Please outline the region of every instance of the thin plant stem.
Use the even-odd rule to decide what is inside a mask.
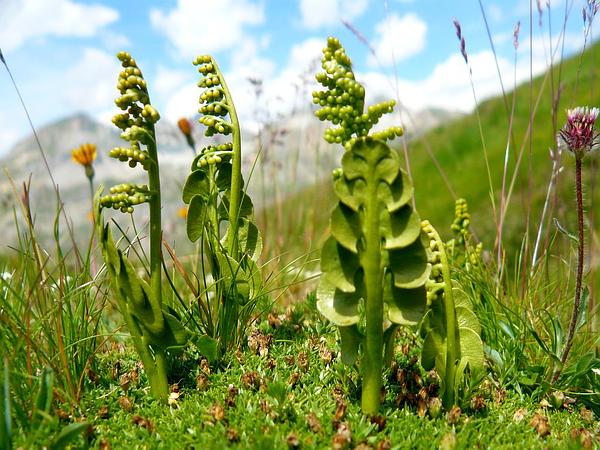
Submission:
[[[493,184],[491,174],[487,149],[483,132],[482,122],[479,109],[479,105],[475,90],[473,79],[472,72],[470,65],[469,66],[469,71],[470,83],[473,96],[475,104],[475,110],[478,123],[478,127],[483,150],[485,163],[490,191],[493,194]],[[496,217],[496,206],[494,196],[495,195],[490,195],[494,217]]]
[[[516,103],[516,77],[517,55],[517,50],[515,47],[513,82],[513,87],[512,104],[509,119],[509,125],[508,136],[505,153],[503,172],[501,193],[498,217],[497,244],[497,253],[498,287],[502,276],[502,259],[502,253],[503,229],[504,216],[503,212],[506,206],[506,180],[507,176],[511,141],[514,143],[514,139],[510,139],[513,135],[512,131],[514,120],[514,114]]]
[[[239,260],[238,249],[238,225],[240,206],[242,199],[241,152],[241,139],[239,121],[232,97],[229,89],[224,78],[221,75],[220,80],[222,90],[229,108],[228,110],[232,125],[232,129],[233,153],[231,162],[232,166],[230,192],[230,200],[228,216],[229,224],[229,236],[228,249],[229,255],[236,260]],[[216,73],[222,73],[219,68],[214,58],[212,62],[215,68]]]
[[[584,259],[584,214],[583,205],[582,182],[582,162],[580,157],[576,157],[576,191],[577,201],[578,223],[578,261],[575,292],[575,299],[567,337],[564,350],[561,359],[561,365],[554,374],[552,381],[556,382],[560,375],[562,369],[566,362],[573,343],[573,340],[579,315],[581,296]]]
[[[547,193],[543,208],[537,235],[534,246],[530,272],[530,276],[533,276],[538,256],[544,224],[550,203],[551,195],[552,192],[555,187],[558,176],[561,170],[560,165],[560,153],[553,156],[553,163],[551,177],[548,186]]]
[[[156,144],[156,141],[150,141],[147,148],[150,157],[153,162],[148,168],[149,188],[152,194],[149,204],[150,222],[150,259],[151,287],[155,300],[152,305],[155,318],[161,321],[162,317],[162,311],[160,307],[162,298],[161,283],[162,261],[162,239],[161,216],[161,202],[160,183],[159,168]],[[154,125],[152,125],[151,135],[155,136],[154,129]]]
[[[529,40],[530,44],[529,49],[529,127],[531,131],[528,136],[529,154],[527,176],[527,195],[524,191],[522,195],[526,210],[524,242],[524,250],[522,253],[522,260],[521,265],[522,269],[521,289],[521,293],[524,294],[528,281],[526,268],[528,259],[529,251],[531,212],[531,199],[533,167],[533,138],[534,118],[535,116],[533,106],[534,101],[533,86],[533,1],[530,1],[529,8]]]

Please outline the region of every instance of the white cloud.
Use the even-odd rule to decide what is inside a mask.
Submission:
[[[417,15],[413,13],[408,13],[402,17],[394,13],[376,25],[375,30],[375,38],[372,44],[377,56],[377,60],[373,55],[369,55],[369,64],[374,65],[378,62],[384,66],[389,66],[396,62],[406,59],[419,53],[425,48],[427,28],[426,23]]]
[[[258,39],[249,39],[241,43],[236,52],[232,53],[229,66],[233,69],[225,72],[226,81],[234,99],[239,117],[251,117],[255,108],[255,102],[254,93],[248,79],[249,77],[267,80],[272,79],[276,68],[275,62],[259,54],[268,46],[269,40],[268,35]],[[174,121],[183,116],[188,116],[196,114],[198,109],[198,98],[201,92],[197,85],[199,74],[193,78],[189,75],[195,73],[166,69],[160,66],[153,84],[164,106],[162,109],[163,115],[167,120]],[[217,58],[217,63],[222,62]]]
[[[162,116],[167,120],[171,122],[175,122],[181,117],[190,117],[197,114],[199,105],[198,100],[200,93],[200,89],[192,82],[181,86],[171,92],[171,94],[164,98],[164,107],[160,108]]]
[[[105,123],[110,123],[110,119],[116,111],[114,99],[118,93],[116,89],[117,76],[121,68],[115,56],[96,48],[86,48],[82,52],[73,55],[73,65],[66,67],[51,68],[44,72],[43,83],[36,77],[24,79],[20,85],[34,124],[39,127],[46,123],[72,114],[76,111],[84,111]],[[15,94],[7,83],[3,86],[8,94],[2,97],[9,109],[0,112],[0,135],[4,137],[0,145],[0,153],[8,150],[18,137],[23,137],[30,133],[24,113]],[[10,109],[10,114],[6,113]]]
[[[64,80],[61,84],[66,87],[62,92],[62,101],[67,108],[95,112],[99,110],[105,110],[111,106],[117,94],[116,86],[117,78],[121,68],[117,58],[105,51],[93,48],[86,48],[81,57],[77,58],[77,62],[60,75]]]
[[[101,42],[105,48],[116,51],[119,51],[131,45],[131,42],[127,36],[117,33],[106,31],[105,30],[100,37]]]
[[[502,7],[496,4],[491,4],[488,9],[487,13],[491,19],[495,22],[500,22],[504,17],[504,13]]]
[[[49,36],[66,36],[87,37],[95,36],[100,29],[116,21],[120,15],[116,10],[100,4],[83,4],[70,0],[3,0],[0,17],[0,45],[4,51],[13,51],[17,49],[29,40]]]
[[[412,111],[433,107],[469,112],[474,108],[475,103],[469,77],[469,70],[458,50],[436,66],[426,78],[419,80],[398,79],[398,89],[399,97],[403,104]],[[493,53],[489,50],[468,54],[472,72],[473,81],[478,101],[501,93],[501,89]],[[363,74],[358,74],[357,78],[367,86],[368,102],[384,98],[394,98],[395,82],[379,72],[370,72]],[[549,50],[544,48],[545,39],[535,37],[532,47],[531,69],[534,77],[544,72],[549,66]],[[528,81],[530,70],[529,49],[530,43],[526,41],[521,43],[516,69],[516,84]],[[498,64],[506,90],[512,90],[515,74],[515,67],[512,59],[498,56]],[[565,47],[566,51],[579,49],[582,44],[582,38],[567,33]],[[553,39],[555,46],[559,40]],[[558,53],[554,58],[559,58]]]
[[[295,45],[290,49],[288,60],[282,69],[278,71],[275,62],[260,54],[268,41],[264,38],[257,41],[248,41],[241,50],[233,54],[231,59],[230,70],[225,71],[225,77],[236,105],[237,112],[243,127],[249,130],[256,130],[261,120],[273,119],[280,114],[288,114],[295,108],[309,109],[311,102],[311,95],[314,85],[314,62],[320,58],[321,51],[325,43],[322,39],[310,38]],[[173,121],[182,116],[188,116],[196,113],[200,91],[194,80],[185,80],[186,75],[180,72],[160,68],[153,83],[164,105],[160,107],[164,117],[168,120]],[[255,89],[247,79],[251,78],[263,80],[263,91],[257,104]],[[312,64],[313,68],[307,80],[302,80],[301,75],[307,71]],[[244,64],[235,62],[242,57]],[[268,112],[269,117],[263,117]]]
[[[298,73],[306,70],[316,60],[320,60],[322,56],[322,49],[326,46],[326,42],[324,39],[316,38],[310,38],[296,45],[291,49],[288,64],[288,69],[295,69]]]
[[[213,1],[177,0],[177,6],[169,12],[153,8],[150,12],[150,20],[153,27],[165,35],[181,56],[192,59],[198,54],[213,53],[233,48],[246,39],[246,27],[262,24],[265,19],[263,4],[248,0],[221,0]]]
[[[366,10],[368,6],[369,0],[300,0],[299,5],[301,16],[302,24],[305,28],[314,29],[339,24],[341,19],[352,20],[362,15]]]
[[[152,89],[158,96],[162,98],[167,96],[184,85],[192,79],[191,74],[194,73],[193,69],[185,71],[167,68],[163,66],[159,66],[152,82]]]

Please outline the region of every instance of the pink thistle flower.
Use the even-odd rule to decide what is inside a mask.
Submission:
[[[587,152],[591,151],[593,147],[597,144],[600,136],[595,129],[595,124],[600,112],[598,108],[580,107],[567,110],[567,122],[560,131],[559,135],[569,150],[574,153],[575,157],[579,159],[583,158]]]

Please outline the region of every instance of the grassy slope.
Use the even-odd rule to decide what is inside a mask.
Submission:
[[[447,175],[457,195],[468,200],[473,216],[475,231],[482,237],[489,249],[493,243],[495,226],[489,192],[489,186],[476,114],[471,114],[457,121],[439,127],[410,145],[410,155],[413,175],[415,180],[417,206],[422,216],[428,218],[442,230],[447,230],[453,218],[453,203],[451,195],[426,152],[425,141],[429,144]],[[536,231],[551,171],[551,165],[548,149],[556,144],[552,124],[552,97],[551,80],[548,75],[545,84],[543,75],[533,81],[533,99],[541,92],[541,98],[534,120],[532,144],[532,180],[531,199],[534,206],[532,218]],[[527,176],[529,169],[529,138],[525,136],[529,121],[530,86],[526,83],[517,88],[513,130],[516,147],[511,147],[509,180],[514,170],[518,150],[525,144],[524,154],[514,195],[506,219],[508,240],[513,248],[520,245],[525,228],[525,195],[528,191]],[[561,78],[562,91],[559,105],[558,128],[566,119],[564,112],[566,108],[583,105],[596,106],[600,104],[600,89],[593,88],[600,78],[600,67],[594,64],[600,55],[600,43],[596,43],[584,56],[577,87],[577,76],[580,65],[580,55],[575,56],[563,62]],[[502,97],[484,101],[480,106],[481,123],[488,153],[496,204],[500,196],[504,156],[509,122]],[[559,186],[562,202],[559,219],[572,223],[574,202],[573,158],[565,153],[562,161],[566,170],[559,179]],[[589,184],[590,176],[590,158],[588,158],[585,176]],[[553,70],[555,91],[559,74],[559,67]],[[508,93],[508,103],[511,104],[513,93]]]

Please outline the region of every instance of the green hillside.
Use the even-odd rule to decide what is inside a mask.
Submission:
[[[433,130],[409,145],[410,158],[416,189],[416,202],[421,215],[428,218],[442,230],[447,230],[453,216],[453,198],[427,152],[425,145],[429,145],[446,174],[457,196],[467,198],[473,215],[473,223],[476,232],[489,249],[493,244],[495,227],[483,150],[476,113],[474,113]],[[549,157],[549,148],[555,146],[556,139],[552,124],[552,102],[560,80],[561,89],[557,125],[560,129],[566,118],[565,109],[576,106],[600,106],[600,67],[596,64],[600,56],[600,43],[596,43],[581,57],[577,55],[563,61],[562,66],[554,67],[553,73],[534,78],[532,91],[534,106],[539,94],[539,103],[533,120],[531,180],[532,219],[535,233],[548,187],[552,164]],[[523,145],[524,150],[513,197],[506,219],[506,245],[513,248],[520,245],[525,231],[530,147],[527,134],[530,112],[530,85],[526,83],[506,95],[509,107],[516,94],[513,129],[514,143],[510,149],[509,179],[514,172],[518,153]],[[502,175],[509,122],[503,98],[497,97],[481,103],[479,109],[488,156],[496,203],[498,205],[501,191]],[[552,214],[563,223],[572,224],[574,220],[574,161],[571,155],[564,153],[561,159],[565,169],[559,178],[558,210]],[[587,186],[587,210],[591,211],[592,191],[590,187],[593,158],[587,158],[584,179]],[[597,188],[593,194],[595,202],[599,201]],[[505,86],[511,82],[504,80]]]

